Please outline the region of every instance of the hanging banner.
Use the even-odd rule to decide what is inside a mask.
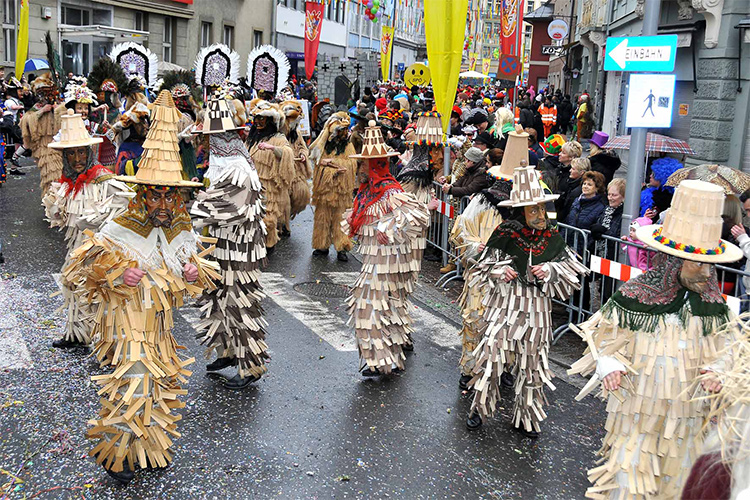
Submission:
[[[381,67],[382,76],[383,80],[390,80],[390,63],[394,32],[394,27],[382,26],[381,29],[381,43],[380,47]]]
[[[482,70],[481,72],[486,75],[490,75],[489,74],[491,67],[491,59],[485,57],[482,61]]]
[[[478,59],[478,53],[472,52],[473,53],[469,53],[469,70],[471,71],[475,71]]]
[[[433,88],[437,109],[442,115],[443,131],[449,130],[450,117],[456,94],[461,67],[468,9],[468,0],[432,0],[424,3],[425,34],[429,64],[432,76]]]
[[[523,12],[523,0],[501,0],[501,52],[505,55],[519,57],[521,52]]]
[[[305,27],[304,56],[306,77],[309,81],[313,75],[317,58],[320,40],[323,18],[324,4],[322,3],[308,1],[305,5]]]
[[[15,68],[15,77],[20,80],[24,72],[24,68],[28,54],[29,28],[29,0],[20,0],[20,8],[19,27],[17,37],[16,51]]]

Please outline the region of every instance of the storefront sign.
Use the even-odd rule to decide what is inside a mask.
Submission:
[[[561,19],[554,19],[548,26],[547,31],[550,38],[554,40],[562,40],[568,35],[569,31],[569,27],[567,22]]]

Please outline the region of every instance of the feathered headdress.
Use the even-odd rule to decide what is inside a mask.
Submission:
[[[94,93],[99,94],[105,92],[112,92],[117,93],[124,89],[128,83],[128,79],[122,67],[113,60],[108,57],[102,57],[93,66],[87,78],[88,86]]]
[[[69,107],[76,103],[93,104],[97,104],[96,95],[88,88],[86,80],[84,77],[74,77],[69,80],[64,95],[64,99],[65,105]]]
[[[202,87],[217,86],[222,86],[226,80],[235,83],[239,81],[240,65],[240,59],[239,54],[223,44],[214,44],[201,50],[197,56],[194,64],[195,74],[195,79],[198,85]]]
[[[158,65],[158,57],[151,51],[142,45],[132,42],[126,42],[114,46],[108,57],[121,66],[127,76],[138,75],[145,81],[146,87],[153,88],[157,81]]]
[[[192,71],[182,70],[176,71],[168,71],[164,73],[162,80],[161,87],[157,90],[160,92],[163,90],[170,90],[174,98],[181,97],[187,97],[191,96],[197,101],[200,97],[200,93],[196,85],[195,78]]]
[[[287,83],[291,67],[288,59],[285,54],[275,47],[268,45],[262,45],[252,50],[248,56],[247,75],[247,79],[249,86],[257,92],[264,91],[270,92],[275,97]]]

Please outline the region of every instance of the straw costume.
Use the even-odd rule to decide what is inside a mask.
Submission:
[[[137,193],[124,214],[109,222],[96,234],[87,231],[87,239],[74,252],[63,274],[65,283],[76,288],[96,309],[95,335],[99,337],[95,352],[103,367],[110,367],[110,372],[92,378],[100,386],[101,406],[98,417],[90,421],[88,437],[96,442],[90,453],[116,480],[127,483],[132,480],[136,466],[143,468],[166,467],[173,459],[171,448],[173,438],[178,437],[177,424],[181,417],[175,410],[185,405],[177,398],[187,392],[181,386],[191,373],[187,367],[194,359],[183,360],[176,352],[180,347],[172,336],[174,310],[182,306],[188,295],[195,296],[213,287],[212,279],[219,277],[205,257],[211,250],[200,246],[177,187],[200,187],[202,185],[182,180],[176,136],[179,112],[175,107],[170,93],[165,91],[159,95],[152,108],[152,126],[144,146],[144,154],[136,177],[117,177],[121,181],[138,184]]]
[[[311,196],[309,181],[313,174],[309,151],[304,139],[300,133],[299,126],[303,111],[299,102],[295,100],[286,100],[279,103],[285,119],[283,125],[284,132],[294,152],[295,174],[290,187],[290,211],[285,220],[285,227],[282,231],[282,235],[289,235],[290,220],[303,211],[310,204]]]
[[[357,152],[349,139],[348,128],[350,121],[347,112],[337,112],[329,118],[319,136],[311,146],[311,157],[315,166],[313,178],[313,192],[312,203],[315,207],[312,247],[314,248],[313,255],[327,255],[331,244],[336,248],[338,261],[348,261],[346,252],[351,250],[352,243],[348,235],[341,231],[340,224],[343,213],[351,206],[357,171],[357,160],[353,157]]]
[[[446,144],[442,141],[443,134],[440,114],[436,112],[422,112],[417,114],[417,119],[415,140],[407,144],[413,147],[413,155],[407,164],[399,171],[397,179],[405,191],[414,195],[420,202],[427,204],[436,196],[432,184],[435,173],[441,172],[443,167],[441,154]]]
[[[95,154],[92,146],[102,142],[102,138],[93,138],[88,134],[81,116],[69,109],[67,114],[63,116],[59,141],[49,144],[50,148],[62,151],[63,173],[59,181],[53,183],[42,201],[50,226],[65,230],[66,250],[64,269],[70,264],[71,253],[84,241],[84,230],[98,231],[101,226],[124,213],[130,200],[135,194],[126,184],[113,178],[114,174],[104,166],[95,163]],[[89,345],[94,324],[94,308],[79,295],[75,295],[73,287],[65,286],[61,288],[63,298],[62,310],[67,311],[68,319],[63,338],[53,342],[53,347],[70,348]]]
[[[565,299],[582,285],[580,276],[588,272],[555,229],[551,229],[544,204],[558,197],[544,192],[534,167],[515,168],[510,199],[499,203],[500,207],[513,207],[512,214],[492,234],[479,260],[469,273],[469,287],[483,286],[487,289],[483,301],[484,310],[481,326],[482,340],[473,353],[475,364],[469,386],[475,391],[467,427],[476,430],[488,416],[492,416],[501,398],[500,377],[509,366],[515,378],[512,426],[528,437],[537,437],[541,430],[540,424],[546,417],[544,407],[547,403],[544,386],[555,389],[551,381],[554,376],[549,368],[548,356],[552,335],[552,298]]]
[[[40,169],[40,184],[41,198],[46,194],[52,183],[59,180],[62,174],[63,165],[61,152],[48,146],[54,141],[54,137],[60,129],[61,117],[67,109],[63,106],[58,105],[58,98],[59,92],[48,72],[35,79],[31,84],[32,91],[38,96],[39,102],[22,117],[19,125],[21,129],[25,148],[30,149]],[[52,107],[51,111],[45,109],[48,105]]]
[[[279,242],[279,229],[286,219],[286,214],[291,213],[290,188],[295,175],[294,152],[286,137],[280,130],[283,118],[282,113],[278,105],[262,100],[255,100],[250,103],[253,123],[246,143],[264,188],[266,213],[264,220],[267,232],[266,245],[268,251],[272,252],[273,247]]]
[[[721,240],[724,193],[721,187],[701,181],[685,180],[678,187],[664,224],[641,227],[636,234],[640,240],[664,254],[655,268],[623,285],[597,313],[580,326],[579,334],[587,341],[588,349],[567,373],[574,374],[595,374],[576,399],[582,398],[604,382],[603,396],[608,399],[606,431],[597,466],[587,472],[593,485],[587,492],[588,498],[613,499],[677,498],[700,448],[700,434],[707,417],[704,401],[691,400],[695,393],[691,388],[702,370],[713,363],[728,337],[718,331],[732,315],[721,294],[713,264],[739,260],[743,254],[738,247]],[[616,384],[607,388],[615,378]]]
[[[210,372],[230,366],[237,366],[237,375],[225,382],[225,388],[240,389],[259,379],[266,372],[265,361],[269,358],[265,341],[265,330],[267,326],[261,305],[264,296],[259,283],[260,267],[265,261],[266,252],[265,248],[266,232],[263,222],[262,186],[249,154],[237,131],[244,130],[244,123],[233,122],[229,100],[216,96],[209,101],[203,133],[210,137],[210,165],[206,175],[210,181],[209,189],[199,194],[189,208],[196,227],[207,227],[210,235],[217,239],[217,248],[213,255],[220,265],[221,280],[217,289],[203,295],[201,313],[205,319],[197,326],[199,340],[208,347],[208,354],[215,350],[219,358],[206,367]]]
[[[409,295],[413,292],[420,264],[414,260],[414,242],[429,223],[429,214],[426,207],[410,194],[405,192],[389,171],[389,157],[399,154],[387,150],[379,127],[371,120],[365,134],[362,153],[353,157],[367,161],[368,180],[360,185],[352,210],[345,213],[342,229],[351,237],[358,237],[363,260],[361,273],[354,284],[352,293],[347,300],[351,323],[355,328],[360,359],[365,376],[389,374],[395,369],[404,369],[404,346],[412,343],[409,336],[412,332]]]

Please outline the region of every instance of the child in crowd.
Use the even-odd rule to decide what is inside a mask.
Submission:
[[[629,265],[637,268],[644,272],[649,270],[653,267],[651,261],[653,256],[651,252],[633,245],[623,245],[623,249],[628,252]],[[630,225],[629,235],[621,237],[624,240],[633,243],[642,244],[636,235],[636,230],[641,227],[651,225],[652,221],[647,217],[639,217],[633,221]]]

